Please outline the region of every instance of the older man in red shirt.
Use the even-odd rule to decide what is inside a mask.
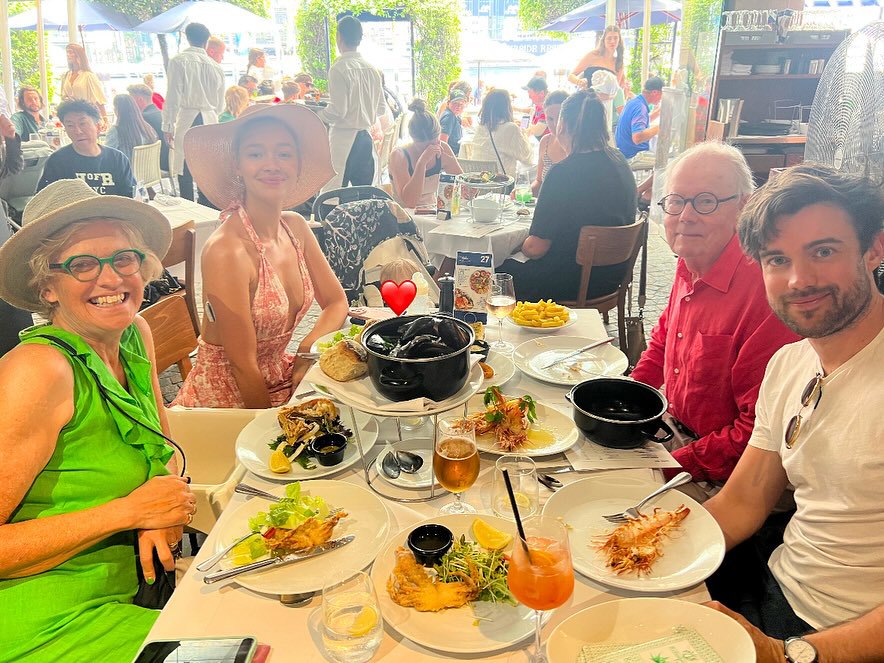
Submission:
[[[664,227],[667,241],[679,258],[669,302],[651,336],[649,345],[632,374],[633,378],[658,388],[663,384],[677,433],[672,455],[695,479],[683,489],[691,496],[702,501],[718,491],[731,474],[744,450],[753,428],[759,388],[769,359],[783,345],[799,340],[774,314],[768,305],[760,268],[743,254],[735,230],[740,211],[753,190],[752,174],[741,152],[726,144],[702,143],[680,155],[667,169],[665,195],[659,203],[664,210]]]

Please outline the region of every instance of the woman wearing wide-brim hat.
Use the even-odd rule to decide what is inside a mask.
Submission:
[[[250,108],[232,122],[191,128],[185,136],[184,147],[187,162],[202,193],[222,211],[222,224],[207,241],[201,259],[205,312],[196,363],[175,400],[176,405],[207,407],[265,408],[286,403],[311,363],[286,351],[294,331],[316,298],[322,310],[310,333],[301,341],[298,351],[307,351],[316,339],[341,327],[349,310],[346,296],[303,216],[287,211],[312,197],[333,175],[326,127],[312,111],[298,104]]]
[[[146,281],[160,273],[160,260],[171,243],[171,229],[162,213],[130,198],[98,195],[81,179],[55,181],[33,197],[23,212],[23,228],[0,248],[0,297],[16,307],[42,313],[51,323],[23,330],[20,344],[0,359],[0,419],[3,423],[0,452],[0,611],[7,626],[0,629],[0,659],[14,661],[127,661],[133,658],[159,613],[132,604],[138,588],[137,565],[141,565],[145,578],[155,579],[154,548],[167,571],[174,569],[172,549],[195,511],[195,501],[184,479],[173,475],[172,450],[158,432],[168,435],[156,371],[152,338],[147,324],[137,316]]]

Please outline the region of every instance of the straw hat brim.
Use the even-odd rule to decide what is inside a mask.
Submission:
[[[272,118],[284,123],[295,136],[299,158],[298,175],[289,185],[282,202],[284,209],[290,209],[306,201],[318,192],[334,175],[329,146],[328,130],[320,118],[311,110],[300,104],[281,104],[265,107],[253,106],[246,109],[237,119],[219,124],[203,125],[190,128],[184,138],[185,159],[199,190],[218,208],[225,209],[232,203],[242,199],[243,193],[242,183],[237,183],[237,156],[233,151],[233,138],[237,131],[244,125],[257,118]]]
[[[97,196],[59,207],[49,213],[26,224],[0,247],[0,298],[16,307],[34,312],[42,308],[38,293],[29,285],[33,274],[29,264],[30,259],[45,240],[72,223],[101,218],[128,222],[140,231],[147,247],[162,260],[171,245],[172,233],[169,222],[165,216],[153,207],[126,197],[110,195]]]

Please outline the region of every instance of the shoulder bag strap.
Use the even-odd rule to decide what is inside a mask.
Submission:
[[[493,131],[489,128],[488,130],[491,143],[496,155],[499,164],[501,168],[502,174],[506,176],[507,174],[504,166],[495,143],[493,135]]]

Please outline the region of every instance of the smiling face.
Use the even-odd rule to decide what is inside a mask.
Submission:
[[[52,323],[89,339],[101,338],[125,330],[132,322],[142,303],[145,281],[140,272],[130,276],[120,276],[108,265],[103,265],[98,278],[90,282],[81,282],[65,272],[54,271],[43,291],[43,299],[56,305]],[[121,229],[118,222],[104,219],[91,222],[76,231],[65,246],[52,258],[52,262],[62,263],[73,255],[90,255],[105,258],[120,250],[134,248],[131,241]]]
[[[75,148],[79,153],[88,153],[97,149],[98,125],[94,118],[85,113],[79,112],[71,112],[64,115],[63,126],[67,134]]]
[[[882,258],[884,237],[880,236],[868,251],[862,253],[856,232],[846,211],[832,204],[813,204],[777,221],[778,236],[768,242],[759,256],[770,305],[780,319],[796,333],[806,338],[819,338],[832,335],[853,325],[868,309],[875,291],[871,274]]]
[[[683,259],[692,273],[701,276],[707,272],[720,256],[735,233],[736,224],[743,201],[738,198],[720,204],[712,214],[699,214],[690,203],[686,204],[682,212],[676,215],[668,214],[664,215],[664,228],[667,241],[674,252]],[[716,161],[713,157],[702,155],[689,156],[677,164],[667,183],[665,195],[676,194],[688,199],[704,192],[712,193],[720,200],[736,194],[735,177],[730,168],[716,167]]]
[[[284,126],[276,122],[261,123],[249,128],[239,147],[237,155],[237,171],[243,181],[246,197],[273,201],[277,203],[285,198],[298,179],[299,156],[294,139]]]

